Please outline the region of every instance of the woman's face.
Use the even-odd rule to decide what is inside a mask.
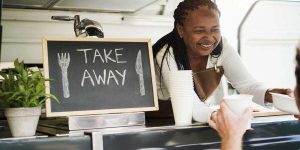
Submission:
[[[177,30],[180,36],[184,41],[188,51],[188,55],[193,57],[206,56],[210,54],[217,46],[219,43],[221,39],[220,27],[219,22],[219,15],[217,11],[213,9],[209,9],[208,7],[199,7],[197,10],[189,11],[187,16],[183,23],[183,25],[176,25]]]

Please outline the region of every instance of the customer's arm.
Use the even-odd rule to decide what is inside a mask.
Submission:
[[[213,121],[210,123],[213,128],[218,132],[221,138],[222,143],[221,144],[221,150],[241,150],[242,148],[242,138],[247,129],[247,125],[249,121],[252,117],[252,110],[253,109],[249,108],[244,112],[242,116],[238,116],[231,111],[228,107],[226,103],[222,100],[220,105],[220,109],[215,113],[213,114],[212,119]]]

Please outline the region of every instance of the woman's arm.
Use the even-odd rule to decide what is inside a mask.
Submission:
[[[257,103],[261,105],[264,105],[265,94],[268,88],[268,87],[263,84],[263,83],[259,82],[252,77],[252,76],[248,71],[237,52],[228,44],[226,40],[223,40],[223,53],[221,65],[223,66],[225,75],[228,80],[232,85],[235,88],[241,93],[253,95],[253,100]]]

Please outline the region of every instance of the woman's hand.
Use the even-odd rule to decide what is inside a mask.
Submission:
[[[269,91],[268,89],[265,95],[265,101],[268,102],[273,102],[272,97],[270,93],[276,93],[288,95],[291,97],[295,97],[294,92],[290,89],[270,89]],[[294,115],[294,117],[298,119],[300,122],[300,115]]]
[[[288,95],[291,97],[294,97],[294,94],[292,90],[288,88],[286,89],[279,89],[276,88],[272,89],[268,89],[265,94],[265,102],[273,103],[271,102],[273,102],[272,97],[273,96],[269,93],[277,93],[281,94]]]
[[[300,122],[300,115],[294,115],[295,119],[296,117]]]

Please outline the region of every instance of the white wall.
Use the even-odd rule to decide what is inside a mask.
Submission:
[[[295,59],[295,47],[300,38],[300,0],[290,1],[263,0],[265,1],[259,1],[250,14],[242,29],[241,36],[241,54],[242,58],[249,70],[257,80],[262,81],[273,87],[283,87],[294,88],[295,84],[295,77],[294,73],[295,65],[294,61]],[[222,1],[217,1],[217,2],[221,11],[221,24],[222,34],[227,37],[229,41],[233,44],[233,47],[237,48],[237,40],[238,28],[243,18],[250,7],[257,0],[252,0],[242,1],[238,0]]]
[[[133,14],[111,13],[97,13],[62,11],[34,10],[4,9],[2,13],[3,37],[1,61],[12,61],[16,58],[19,58],[25,61],[25,63],[42,63],[42,51],[41,38],[47,36],[58,36],[75,37],[73,30],[73,22],[55,21],[51,20],[51,16],[56,15],[65,15],[69,16],[80,15],[81,19],[88,18],[97,21],[101,23],[104,31],[105,37],[110,38],[150,38],[153,44],[161,37],[172,30],[173,26],[173,18],[170,16],[147,15],[139,14],[135,15]]]
[[[216,2],[221,12],[220,22],[221,26],[221,30],[223,37],[224,35],[236,50],[237,48],[237,37],[238,29],[239,25],[246,13],[249,8],[256,0],[217,0]]]
[[[296,82],[294,73],[295,67],[295,63],[296,45],[300,39],[300,1],[296,2],[278,1],[261,1],[254,7],[253,11],[245,23],[241,35],[242,35],[241,42],[241,55],[249,69],[256,78],[267,83],[273,87],[281,87],[294,88]]]

